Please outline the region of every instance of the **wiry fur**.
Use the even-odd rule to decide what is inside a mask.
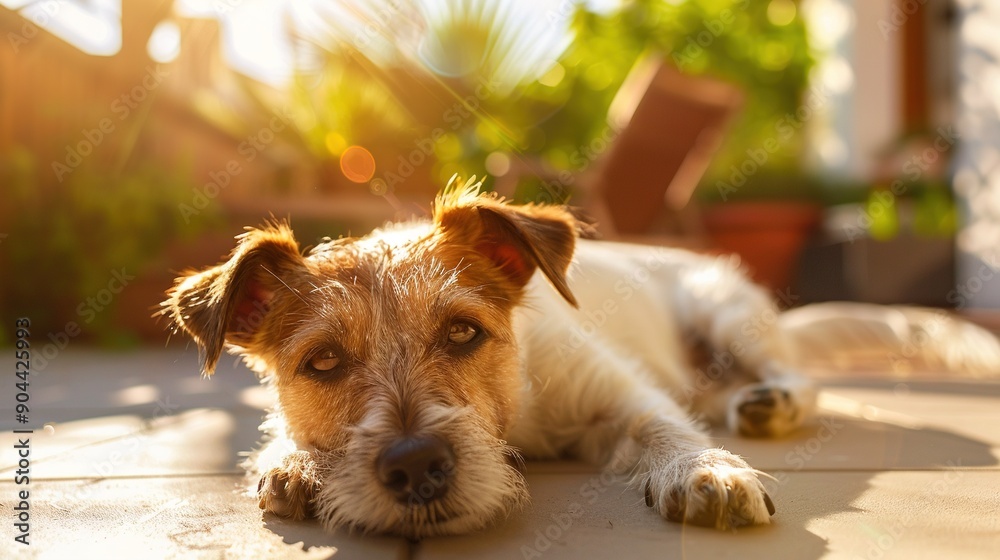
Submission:
[[[454,490],[447,501],[432,501],[426,507],[402,508],[383,492],[371,469],[377,451],[390,444],[394,432],[392,416],[384,410],[376,410],[351,431],[355,432],[341,459],[330,466],[327,482],[316,496],[317,517],[328,526],[345,526],[360,530],[384,533],[406,528],[405,533],[416,537],[460,533],[480,528],[483,519],[491,519],[498,512],[506,512],[523,503],[528,494],[523,478],[511,461],[517,453],[500,439],[491,436],[489,427],[479,425],[481,421],[471,408],[457,409],[431,405],[420,411],[422,429],[442,435],[449,441],[463,443],[456,447],[456,463],[462,466],[456,470],[452,486]],[[357,501],[358,496],[368,496],[367,500]]]
[[[390,226],[362,238],[326,242],[302,256],[287,226],[274,224],[245,234],[227,263],[179,279],[162,311],[203,347],[203,372],[210,375],[224,345],[241,354],[276,392],[279,404],[264,425],[269,441],[248,463],[262,509],[291,518],[317,517],[324,525],[417,538],[477,530],[512,512],[527,500],[526,484],[517,467],[521,454],[537,459],[572,455],[599,465],[616,459],[652,508],[669,520],[726,528],[768,522],[774,508],[754,469],[739,457],[713,446],[696,417],[752,437],[774,437],[789,433],[808,420],[815,406],[816,388],[796,373],[797,359],[770,299],[729,261],[676,250],[579,240],[577,222],[565,208],[537,206],[515,207],[466,187],[448,192],[438,199],[433,221]],[[425,484],[449,483],[448,494],[424,501],[416,490],[404,504],[375,473],[376,461],[395,440],[415,436],[443,439],[454,452],[454,466],[428,475]],[[467,347],[454,343],[448,333],[457,323],[478,325],[483,335]],[[316,355],[336,355],[337,367],[321,374],[309,368]],[[702,348],[704,361],[692,362],[692,347]]]

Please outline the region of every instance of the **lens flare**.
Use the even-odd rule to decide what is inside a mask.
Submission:
[[[366,183],[373,177],[375,170],[375,160],[371,153],[365,148],[361,146],[354,145],[346,148],[340,158],[340,167],[342,172],[347,179],[355,183]]]

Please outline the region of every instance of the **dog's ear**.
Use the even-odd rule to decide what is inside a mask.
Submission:
[[[289,227],[284,224],[272,224],[260,229],[251,229],[237,238],[238,244],[227,262],[200,272],[192,272],[177,279],[175,286],[167,292],[169,298],[161,304],[161,314],[169,316],[173,322],[175,332],[178,327],[191,335],[200,347],[202,375],[212,375],[225,343],[243,347],[252,341],[279,290],[291,289],[283,279],[305,269],[303,257]]]
[[[571,262],[577,235],[577,222],[570,212],[561,206],[509,205],[495,197],[478,193],[475,188],[455,192],[447,192],[438,197],[435,209],[435,224],[448,242],[466,247],[483,256],[508,280],[517,288],[524,288],[537,268],[541,270],[554,288],[574,307],[579,306],[566,281],[566,273]]]

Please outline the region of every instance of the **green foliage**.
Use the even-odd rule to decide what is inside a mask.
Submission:
[[[603,15],[581,11],[573,24],[577,38],[559,61],[566,75],[554,88],[535,82],[525,87],[524,96],[552,114],[540,126],[544,133],[544,156],[555,168],[574,170],[573,154],[584,151],[606,126],[604,119],[612,99],[636,61],[646,54],[658,55],[688,74],[710,74],[738,85],[745,90],[747,102],[742,115],[729,134],[706,180],[726,176],[731,166],[737,166],[747,158],[745,149],[762,146],[767,139],[778,138],[778,121],[798,108],[807,82],[808,69],[812,66],[804,24],[797,17],[781,26],[770,22],[767,13],[770,2],[747,2],[740,0],[690,0],[673,4],[661,0],[640,0],[629,3],[622,12]],[[766,164],[771,173],[797,169],[802,142],[798,130]]]
[[[0,269],[6,271],[0,298],[20,314],[28,316],[42,330],[61,330],[68,321],[82,322],[77,310],[79,305],[108,286],[113,271],[124,269],[131,275],[138,275],[150,261],[160,255],[168,241],[177,239],[187,240],[213,223],[217,217],[208,209],[186,225],[178,208],[181,203],[190,204],[193,186],[187,169],[166,170],[152,163],[140,163],[117,174],[86,162],[65,176],[63,183],[54,182],[47,166],[39,164],[26,149],[15,149],[0,161],[0,181],[5,187],[5,227],[9,235],[0,248]],[[113,328],[113,309],[93,315],[93,323],[86,325],[86,331],[105,343],[121,340],[124,335]]]
[[[895,191],[880,185],[869,191],[864,203],[865,213],[871,220],[868,230],[872,238],[882,242],[893,238],[905,231],[920,237],[953,237],[957,228],[957,213],[952,192],[947,184],[939,181],[917,181],[901,182],[894,183]],[[910,216],[905,230],[901,214]],[[906,200],[906,206],[900,206]]]
[[[371,149],[382,168],[413,150],[415,144],[438,128],[446,134],[433,144],[433,181],[443,183],[452,173],[482,174],[488,154],[500,152],[512,160],[539,161],[556,170],[582,171],[596,159],[590,148],[607,132],[606,116],[614,96],[637,61],[646,56],[657,56],[691,74],[709,74],[739,85],[746,93],[747,104],[706,177],[707,182],[728,176],[730,168],[745,161],[747,148],[761,147],[769,139],[780,139],[780,150],[771,155],[766,167],[774,174],[797,169],[802,145],[800,129],[794,127],[792,136],[779,136],[778,125],[800,107],[812,62],[805,26],[791,0],[752,1],[744,0],[634,0],[607,14],[588,11],[583,3],[569,13],[545,13],[546,25],[557,27],[568,17],[573,38],[568,47],[514,88],[501,88],[483,97],[476,89],[505,58],[520,56],[516,47],[488,49],[479,67],[458,76],[439,76],[405,56],[375,64],[347,46],[331,47],[323,79],[298,89],[296,102],[315,116],[299,122],[318,153],[335,158],[338,145],[361,144]],[[457,18],[472,50],[487,36],[521,36],[522,42],[534,40],[530,31],[521,32],[524,22],[497,12],[495,18]],[[452,120],[451,106],[464,101],[472,116]],[[537,192],[537,184],[523,192]],[[441,29],[443,35],[455,30]]]

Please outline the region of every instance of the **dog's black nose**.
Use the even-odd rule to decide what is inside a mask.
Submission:
[[[398,502],[418,505],[440,499],[447,492],[455,467],[454,456],[448,444],[438,437],[430,436],[414,436],[398,440],[382,452],[376,463],[377,475],[381,483],[394,494]]]

